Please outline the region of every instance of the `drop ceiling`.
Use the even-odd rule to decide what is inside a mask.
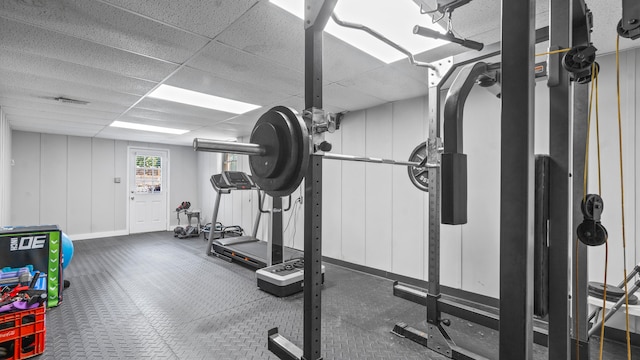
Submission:
[[[155,0],[8,0],[0,2],[0,104],[14,130],[185,145],[190,145],[194,137],[228,139],[248,135],[258,117],[271,106],[284,105],[301,110],[304,104],[304,50],[302,21],[265,0]],[[324,105],[328,111],[351,111],[426,94],[426,70],[414,67],[404,60],[386,64],[327,34],[324,55]],[[456,10],[453,17],[454,28],[459,35],[487,43],[499,41],[500,0],[473,0],[470,4]],[[261,109],[238,115],[148,98],[147,94],[162,83],[260,105]],[[615,27],[621,15],[621,1],[592,1],[587,2],[594,13],[594,43],[601,53],[613,52],[615,44]],[[108,127],[115,120],[191,130],[185,135],[160,134]],[[466,51],[457,45],[449,44],[415,56],[421,61],[433,61]],[[548,1],[539,1],[536,8],[538,27],[546,25],[548,17]],[[57,96],[89,102],[83,105],[56,101]],[[623,39],[622,48],[637,46],[634,42]]]

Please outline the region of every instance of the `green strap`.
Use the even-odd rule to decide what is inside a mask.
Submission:
[[[61,241],[60,236],[60,232],[56,231],[50,233],[49,242],[49,257],[47,279],[47,288],[48,296],[47,307],[54,307],[58,305],[59,300],[58,296],[59,292],[60,278],[60,273],[59,269],[61,268],[60,259]]]

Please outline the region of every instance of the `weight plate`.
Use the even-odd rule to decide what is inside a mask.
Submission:
[[[428,192],[428,169],[411,166],[408,166],[408,174],[411,181],[417,188],[423,191]],[[427,147],[426,142],[423,142],[414,149],[409,157],[409,161],[414,162],[422,162],[427,156]]]
[[[249,161],[255,183],[270,196],[278,197],[287,196],[297,189],[307,169],[309,158],[309,139],[307,127],[303,120],[295,110],[287,107],[278,106],[269,110],[259,118],[251,134],[250,142],[265,147],[267,153],[262,156],[250,156]]]
[[[596,295],[602,299],[604,292],[604,283],[596,282],[588,282],[588,289],[591,294]],[[612,297],[616,297],[620,298],[625,294],[624,290],[616,286],[608,284],[607,287],[607,297],[611,296]]]
[[[263,178],[271,178],[275,175],[281,173],[285,155],[282,157],[280,144],[284,141],[279,134],[281,131],[277,129],[271,122],[263,122],[256,125],[252,133],[251,142],[256,144],[260,144],[266,149],[266,154],[253,161],[254,168],[252,168],[252,173],[256,176]]]

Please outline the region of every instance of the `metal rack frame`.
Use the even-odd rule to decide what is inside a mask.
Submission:
[[[429,131],[427,144],[430,163],[438,163],[438,150],[440,146],[440,86],[452,73],[451,68],[454,63],[458,66],[500,54],[510,61],[502,63],[501,194],[500,237],[500,311],[519,321],[501,321],[499,354],[501,359],[530,359],[532,355],[533,333],[533,122],[534,48],[535,40],[544,37],[542,33],[550,34],[551,48],[557,46],[566,47],[584,40],[585,6],[583,0],[575,0],[570,5],[550,0],[551,25],[548,30],[534,31],[535,0],[503,0],[502,34],[502,42],[490,45],[472,55],[467,53],[448,59],[438,66],[441,76],[434,69],[429,69]],[[568,358],[570,332],[568,304],[569,244],[567,237],[569,233],[569,162],[571,155],[570,88],[568,78],[560,66],[560,55],[551,55],[549,60],[550,104],[551,200],[550,240],[553,251],[550,272],[554,274],[550,289],[549,359]],[[313,148],[305,180],[305,217],[304,340],[303,349],[298,347],[279,334],[277,327],[268,331],[268,348],[281,359],[321,359],[321,266],[322,157]],[[457,358],[480,358],[456,348],[442,327],[440,313],[440,167],[429,167],[429,182],[429,275],[427,307],[428,336],[434,336],[443,353],[452,356],[451,348],[456,350]],[[338,0],[305,0],[305,106],[307,110],[322,109],[322,32]],[[577,88],[573,95],[574,107],[584,101],[584,89]],[[572,173],[584,166],[584,160],[576,156]],[[586,280],[586,264],[580,264],[581,278]],[[577,132],[578,141],[572,141],[576,152],[583,132]],[[574,193],[582,189],[573,176]],[[569,39],[570,23],[574,23],[573,39]],[[584,116],[577,108],[573,116]],[[575,120],[576,130],[584,125]],[[309,129],[313,125],[307,118]]]

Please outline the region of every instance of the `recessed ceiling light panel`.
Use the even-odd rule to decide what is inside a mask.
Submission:
[[[188,130],[162,127],[143,124],[127,122],[115,121],[110,124],[111,128],[112,127],[124,128],[129,129],[145,131],[172,134],[181,135],[186,133],[190,131]]]
[[[260,108],[261,106],[207,94],[168,85],[162,84],[147,96],[150,97],[195,106],[221,111],[236,114],[242,114]]]

